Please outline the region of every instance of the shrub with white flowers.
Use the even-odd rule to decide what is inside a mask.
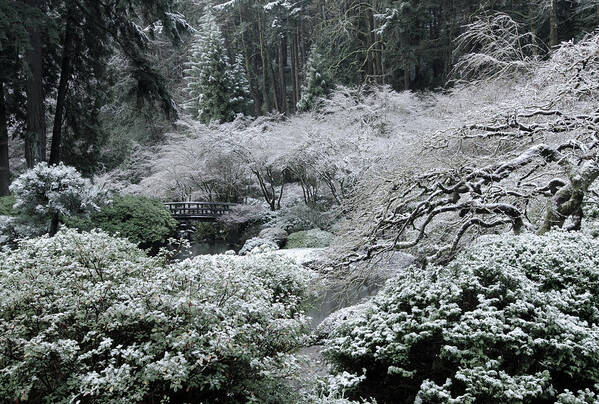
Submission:
[[[99,231],[80,233],[67,228],[52,238],[44,237],[22,241],[16,250],[0,254],[0,401],[125,403],[153,401],[231,403],[244,402],[290,402],[292,393],[277,380],[296,366],[292,351],[303,342],[309,324],[302,310],[308,297],[307,286],[312,278],[312,273],[273,253],[244,257],[228,255],[202,256],[170,264],[162,257],[149,257],[130,242]]]
[[[346,372],[359,376],[365,368],[367,378],[352,388],[355,396],[373,397],[382,402],[450,403],[555,403],[596,403],[599,387],[599,247],[599,241],[584,233],[553,232],[543,236],[531,235],[485,237],[446,267],[433,266],[423,269],[411,268],[387,283],[385,288],[373,299],[368,309],[335,329],[326,342],[325,354],[339,373]]]

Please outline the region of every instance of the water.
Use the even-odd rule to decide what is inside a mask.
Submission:
[[[314,310],[308,313],[312,320],[311,324],[314,329],[316,327],[329,315],[342,308],[355,305],[361,303],[368,298],[375,295],[379,291],[383,283],[377,282],[375,283],[367,284],[363,284],[357,291],[353,291],[349,293],[343,291],[338,288],[330,288],[324,291],[319,303]]]

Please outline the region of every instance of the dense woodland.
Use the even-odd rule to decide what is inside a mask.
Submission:
[[[24,157],[29,168],[39,161],[64,162],[88,173],[104,168],[114,168],[134,150],[134,145],[155,144],[178,116],[191,112],[184,107],[195,98],[186,80],[190,64],[199,62],[200,55],[192,50],[202,41],[201,32],[209,32],[216,46],[215,76],[227,64],[237,68],[240,84],[236,95],[219,94],[217,104],[226,105],[222,97],[238,97],[237,104],[224,111],[216,109],[201,119],[230,120],[237,111],[256,116],[274,112],[293,114],[306,90],[312,70],[326,82],[324,92],[336,84],[351,86],[386,84],[397,90],[441,90],[462,77],[454,68],[462,49],[458,49],[456,40],[464,31],[463,27],[478,17],[499,12],[506,13],[529,30],[537,57],[546,58],[549,50],[563,40],[578,39],[595,27],[599,10],[592,1],[285,1],[228,1],[224,2],[169,0],[115,2],[117,1],[2,1],[0,19],[2,59],[0,135],[2,140],[0,193],[6,194],[10,176],[8,155]],[[7,154],[6,146],[9,142],[14,149]]]
[[[304,403],[309,404],[464,403],[594,404],[599,398],[599,0],[468,1],[447,0],[0,0],[0,403]],[[194,202],[193,220],[175,210]]]

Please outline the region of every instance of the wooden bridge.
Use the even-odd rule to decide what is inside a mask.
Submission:
[[[170,211],[173,217],[181,222],[202,221],[213,221],[228,212],[232,206],[237,205],[233,203],[209,202],[168,202],[164,204]]]

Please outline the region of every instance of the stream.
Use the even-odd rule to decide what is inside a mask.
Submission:
[[[333,288],[326,289],[321,296],[321,300],[311,312],[307,313],[312,319],[312,327],[314,328],[332,313],[344,307],[350,306],[359,303],[366,298],[372,296],[377,293],[381,286],[381,282],[373,282],[363,284],[358,291],[353,292],[350,296],[344,295],[339,289]],[[191,241],[191,248],[177,255],[177,259],[184,259],[194,257],[200,255],[207,255],[222,254],[231,250],[238,251],[242,247],[238,244],[220,240],[221,241]],[[283,250],[287,252],[286,256],[294,257],[292,252],[297,250]]]

